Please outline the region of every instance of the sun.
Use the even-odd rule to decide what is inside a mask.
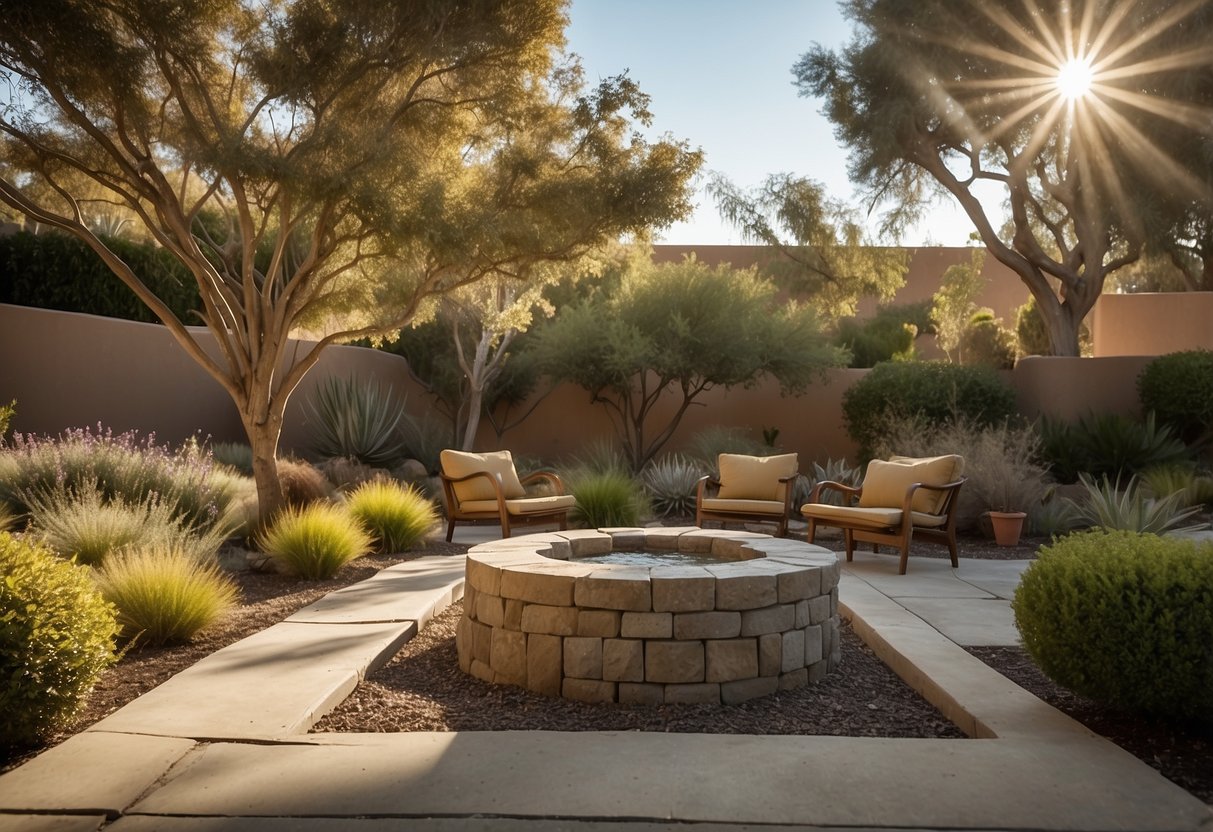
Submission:
[[[1076,57],[1065,62],[1058,70],[1055,82],[1059,94],[1064,98],[1070,101],[1076,101],[1083,98],[1090,92],[1094,74],[1090,60],[1086,58]]]

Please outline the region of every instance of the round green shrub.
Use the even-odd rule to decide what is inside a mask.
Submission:
[[[89,569],[63,560],[44,548],[0,532],[0,714],[0,746],[23,746],[36,744],[69,722],[103,670],[114,661],[113,639],[118,630],[113,607],[105,601],[93,583]]]
[[[382,553],[396,553],[405,551],[417,545],[439,520],[433,504],[416,489],[385,480],[374,480],[363,484],[349,495],[346,505],[348,512],[370,531],[375,540],[376,550]]]
[[[1012,605],[1025,647],[1042,670],[1059,685],[1106,703],[1164,717],[1213,720],[1213,546],[1193,541],[1125,531],[1094,530],[1067,536],[1041,549],[1039,558],[1025,572]]]
[[[345,564],[368,553],[373,540],[362,526],[342,508],[328,503],[315,502],[303,507],[289,507],[280,513],[258,541],[260,548],[288,572],[305,579],[318,580],[330,578]]]
[[[1173,353],[1156,358],[1145,367],[1137,379],[1138,394],[1144,410],[1153,411],[1162,424],[1171,426],[1184,441],[1191,444],[1207,436],[1213,423],[1213,351],[1201,349]]]
[[[869,459],[889,428],[895,421],[918,415],[930,426],[948,424],[963,416],[975,427],[1000,424],[1015,413],[1015,392],[991,368],[953,365],[940,362],[885,362],[877,365],[843,395],[843,412],[848,434],[859,446],[861,456]]]
[[[1014,335],[1002,327],[1000,321],[987,309],[974,315],[960,340],[960,353],[964,364],[990,367],[996,369],[1011,369],[1014,365],[1016,354]]]

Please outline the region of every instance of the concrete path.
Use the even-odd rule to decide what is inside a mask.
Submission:
[[[859,553],[844,575],[840,601],[860,634],[895,669],[977,740],[942,740],[616,733],[484,732],[391,734],[305,734],[308,727],[440,609],[462,595],[462,558],[422,558],[330,595],[279,625],[213,655],[93,727],[0,779],[0,830],[114,830],[118,832],[242,830],[269,832],[520,830],[625,830],[629,832],[810,829],[1157,830],[1213,830],[1209,808],[1127,754],[1040,701],[964,652],[962,644],[1015,643],[1008,600],[1025,563],[967,560],[954,572],[946,562],[912,557],[909,574],[897,577],[894,557]],[[480,542],[491,529],[459,527],[456,541]]]

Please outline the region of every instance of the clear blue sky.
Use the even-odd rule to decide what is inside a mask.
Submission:
[[[799,97],[791,75],[792,64],[816,42],[833,49],[848,41],[851,24],[842,17],[835,0],[573,0],[567,37],[569,50],[581,56],[588,84],[625,71],[650,95],[654,135],[668,132],[705,151],[705,170],[720,171],[742,187],[756,186],[770,173],[788,172],[823,182],[832,196],[854,202],[855,193],[846,175],[846,150],[834,139],[832,127],[820,113],[820,101]],[[695,216],[664,231],[660,241],[677,244],[725,244],[742,242],[735,230],[725,226],[700,185]],[[973,226],[959,209],[944,203],[919,227],[907,234],[904,244],[964,245]]]

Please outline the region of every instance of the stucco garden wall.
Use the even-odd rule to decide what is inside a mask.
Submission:
[[[162,441],[176,442],[196,433],[219,440],[243,441],[243,432],[234,407],[224,390],[185,354],[162,326],[0,304],[0,401],[18,400],[14,430],[55,434],[66,428],[101,424],[115,430],[155,431]],[[676,450],[707,425],[742,425],[760,437],[762,428],[777,427],[782,448],[799,453],[803,465],[830,457],[854,457],[855,449],[844,430],[840,404],[845,391],[865,374],[865,370],[833,370],[799,397],[780,397],[777,385],[767,382],[750,389],[714,390],[704,397],[704,405],[692,407],[668,449]],[[1042,413],[1071,418],[1091,410],[1137,411],[1135,379],[1148,357],[1028,358],[1006,375],[1017,391],[1021,411],[1032,418]],[[585,441],[613,435],[604,408],[590,403],[587,391],[564,385],[542,400],[524,423],[499,440],[487,425],[482,425],[479,448],[509,447],[517,453],[552,459],[577,452]],[[421,416],[432,404],[413,381],[402,358],[367,348],[332,346],[293,397],[287,411],[283,448],[303,448],[308,434],[304,404],[314,386],[328,376],[375,378],[407,398],[407,411]],[[300,352],[311,345],[299,342]]]
[[[1097,302],[1090,317],[1094,356],[1124,356],[1159,355],[1198,348],[1213,349],[1213,292],[1185,292],[1175,293],[1104,294]]]

